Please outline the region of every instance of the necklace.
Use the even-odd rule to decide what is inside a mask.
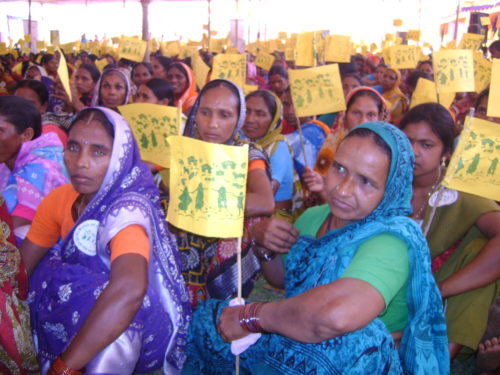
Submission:
[[[415,219],[419,219],[421,216],[424,210],[427,206],[430,198],[440,185],[441,173],[441,169],[440,167],[438,175],[431,188],[427,194],[422,205],[420,206],[418,210],[413,213],[412,213],[411,217]]]

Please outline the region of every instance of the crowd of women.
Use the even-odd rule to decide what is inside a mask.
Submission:
[[[247,82],[259,88],[247,94],[229,80],[207,78],[202,90],[198,90],[190,61],[151,54],[147,62],[115,61],[111,55],[101,56],[110,62],[101,73],[95,64],[97,57],[84,52],[67,55],[71,96],[65,91],[58,76],[59,56],[46,53],[40,56],[1,56],[4,93],[0,98],[0,231],[2,292],[0,302],[0,373],[5,374],[118,374],[149,373],[162,369],[165,374],[232,374],[237,353],[242,374],[334,374],[338,373],[449,374],[451,360],[477,355],[477,367],[486,374],[500,369],[500,209],[497,202],[444,187],[442,182],[466,114],[500,124],[500,118],[487,117],[488,92],[458,94],[450,108],[432,102],[412,106],[411,97],[419,79],[433,80],[432,60],[421,61],[414,70],[397,71],[375,55],[353,55],[352,63],[340,64],[346,111],[299,119],[295,113],[287,71],[295,66],[278,52],[269,72],[256,67],[249,53]],[[160,166],[141,161],[138,145],[117,107],[134,102],[178,107],[185,113],[184,135],[206,142],[236,146],[248,145],[249,158],[241,254],[243,295],[247,300],[260,274],[275,288],[284,289],[285,299],[268,302],[236,300],[238,239],[207,238],[166,223],[164,207],[169,205],[168,181],[161,181]],[[208,64],[211,55],[199,51]]]

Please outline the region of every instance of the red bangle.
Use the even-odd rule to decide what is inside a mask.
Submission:
[[[52,364],[49,370],[48,375],[81,375],[84,373],[81,371],[73,370],[66,365],[61,358],[62,357],[58,357]]]
[[[265,332],[260,324],[260,319],[257,315],[264,304],[263,302],[257,302],[255,303],[251,303],[246,305],[240,310],[239,315],[239,322],[241,327],[245,330],[249,332],[254,333]]]

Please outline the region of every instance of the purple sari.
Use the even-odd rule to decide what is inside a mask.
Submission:
[[[37,267],[30,281],[31,289],[29,295],[32,323],[42,374],[46,373],[52,361],[61,354],[78,332],[100,294],[109,282],[110,262],[109,241],[122,229],[132,224],[139,224],[145,228],[150,242],[150,256],[148,274],[148,288],[141,307],[128,328],[113,342],[86,365],[86,374],[126,374],[150,372],[163,367],[164,374],[178,374],[185,359],[184,348],[187,327],[190,319],[190,305],[180,268],[180,263],[175,241],[167,228],[159,202],[159,194],[149,170],[145,164],[141,162],[138,148],[128,124],[120,115],[111,110],[99,107],[113,124],[115,133],[111,158],[108,169],[100,188],[67,236],[61,240],[57,250],[47,254]],[[86,247],[82,245],[81,229],[93,223],[97,226],[94,232],[87,235]]]

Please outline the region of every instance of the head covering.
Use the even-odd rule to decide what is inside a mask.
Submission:
[[[392,88],[388,90],[383,92],[382,96],[389,102],[391,106],[400,98],[402,98],[406,99],[406,97],[399,87],[401,82],[401,73],[397,69],[389,67],[387,67],[386,70],[393,72],[396,74],[396,80]]]
[[[167,71],[175,67],[183,72],[188,82],[188,86],[179,98],[175,100],[174,104],[177,106],[180,104],[182,106],[182,110],[185,111],[191,107],[196,99],[197,95],[196,88],[196,83],[193,71],[189,66],[184,63],[180,62],[174,62],[169,66]]]
[[[25,73],[23,79],[28,79],[27,76],[29,69],[33,68],[33,67],[37,69],[42,77],[48,77],[48,75],[45,69],[41,66],[34,64],[30,64],[27,68]]]
[[[102,73],[99,80],[95,86],[94,91],[92,97],[91,106],[93,107],[102,105],[100,95],[100,91],[101,85],[105,77],[111,73],[115,73],[119,75],[124,81],[126,85],[126,92],[123,105],[128,103],[130,95],[132,91],[130,82],[129,78],[121,69],[117,68],[106,68]]]
[[[246,117],[246,107],[244,94],[240,87],[231,81],[224,79],[215,79],[205,85],[199,94],[192,108],[185,126],[184,135],[193,138],[198,138],[198,131],[196,121],[196,115],[200,106],[201,100],[207,91],[213,88],[222,86],[228,88],[238,96],[239,103],[238,110],[238,119],[233,132],[225,144],[232,145],[236,144],[239,140],[239,133]]]

